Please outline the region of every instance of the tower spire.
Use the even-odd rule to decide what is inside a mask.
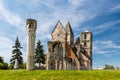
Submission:
[[[69,21],[68,21],[65,27],[66,31],[67,32],[72,34],[73,35],[74,35],[72,29]]]
[[[74,42],[74,34],[71,27],[70,22],[68,21],[65,27],[67,35],[67,41],[71,46]]]

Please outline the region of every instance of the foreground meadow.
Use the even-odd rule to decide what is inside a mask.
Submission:
[[[83,71],[62,71],[64,70],[60,71],[61,70],[57,71],[59,70],[52,71],[54,70],[35,70],[31,71],[21,70],[0,70],[0,80],[120,80],[120,73],[119,69],[117,72],[117,70],[111,71],[113,70],[108,71],[110,70],[99,70]]]

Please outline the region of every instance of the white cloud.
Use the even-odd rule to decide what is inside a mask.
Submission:
[[[87,0],[68,0],[69,2],[70,3],[74,5],[81,5]]]
[[[40,16],[39,19],[40,18],[39,22],[44,21],[42,20],[47,19],[46,23],[44,24],[51,22],[54,24],[57,24],[53,22],[56,22],[54,21],[60,20],[63,24],[64,26],[68,20],[70,21],[73,28],[80,27],[80,26],[84,21],[89,20],[95,17],[96,16],[95,12],[93,15],[93,12],[89,12],[88,14],[86,7],[85,9],[79,9],[79,8],[82,2],[84,6],[85,5],[88,5],[85,3],[83,3],[87,0],[71,0],[68,2],[75,4],[77,3],[79,5],[74,5],[74,6],[70,4],[69,5],[65,5],[68,7],[62,6],[57,6],[55,5],[53,0],[51,2],[49,1],[41,1],[40,3],[45,5],[49,7],[45,10],[51,10],[51,13],[47,14],[49,13],[44,13],[44,10],[42,10],[42,12],[35,13],[33,16],[36,16],[38,19],[38,16]]]
[[[93,52],[96,54],[101,54],[107,57],[109,56],[110,57],[114,55],[118,55],[120,51],[119,48],[120,50],[120,45],[117,44],[113,41],[95,41],[93,44]]]
[[[50,30],[54,27],[50,25],[53,25],[54,23],[52,23],[51,21],[49,22],[45,20],[44,22],[42,21],[41,22],[38,22],[37,32],[36,33],[37,33],[37,38],[38,38],[43,41],[47,39],[50,39],[51,36],[50,36],[51,34]],[[46,24],[43,24],[44,22],[47,22]],[[42,23],[43,22],[43,23]]]
[[[1,42],[0,40],[1,44],[0,42],[0,56],[4,57],[5,62],[9,62],[10,60],[10,59],[12,52],[12,47],[13,43],[12,40],[11,40],[8,38],[4,37],[0,37]]]
[[[109,29],[110,29],[110,27],[114,26],[116,24],[120,23],[120,20],[116,21],[110,21],[102,24],[98,26],[96,26],[90,29],[92,30],[94,34],[99,34]]]
[[[105,45],[104,47],[107,48],[111,48],[120,49],[120,45],[118,45],[114,43],[112,42],[114,41],[102,41],[101,43]]]
[[[112,11],[120,9],[120,5],[118,5],[114,7],[109,11]]]
[[[6,20],[10,25],[12,25],[16,26],[20,25],[21,21],[21,19],[18,15],[17,17],[17,14],[14,14],[8,11],[4,6],[2,1],[0,1],[0,15],[1,15],[0,19]]]

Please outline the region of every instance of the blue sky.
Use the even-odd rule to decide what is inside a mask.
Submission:
[[[23,53],[24,61],[26,61],[26,19],[28,18],[32,18],[37,20],[38,24],[37,28],[36,41],[41,40],[42,44],[44,45],[44,49],[46,49],[47,43],[47,41],[49,41],[51,37],[50,35],[58,20],[60,20],[65,27],[65,25],[69,19],[75,36],[75,39],[80,36],[80,32],[87,30],[92,31],[93,35],[93,67],[102,67],[106,64],[109,64],[114,65],[120,67],[120,62],[119,64],[120,58],[120,0],[0,0],[0,51],[0,56],[4,57],[5,62],[9,62],[11,55],[12,47],[14,44],[17,35],[19,38],[20,42],[23,47],[22,51]]]

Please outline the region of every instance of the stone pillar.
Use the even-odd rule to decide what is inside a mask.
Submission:
[[[62,70],[62,62],[60,60],[59,70]]]
[[[66,43],[64,41],[63,46],[63,70],[66,70],[67,67],[66,62],[66,58],[65,60],[66,56]]]
[[[51,52],[47,51],[46,56],[46,70],[49,70],[50,66],[50,54],[49,56],[50,53]]]
[[[47,51],[46,56],[46,70],[50,69],[49,68],[48,63],[49,59],[48,61],[49,57],[49,53]]]
[[[26,23],[27,27],[26,25],[27,29],[27,60],[26,69],[29,70],[33,70],[34,68],[34,59],[35,47],[35,43],[36,31],[37,25],[37,21],[33,19],[27,19],[27,25]]]
[[[55,60],[55,69],[56,71],[58,66],[57,65],[57,60]]]

